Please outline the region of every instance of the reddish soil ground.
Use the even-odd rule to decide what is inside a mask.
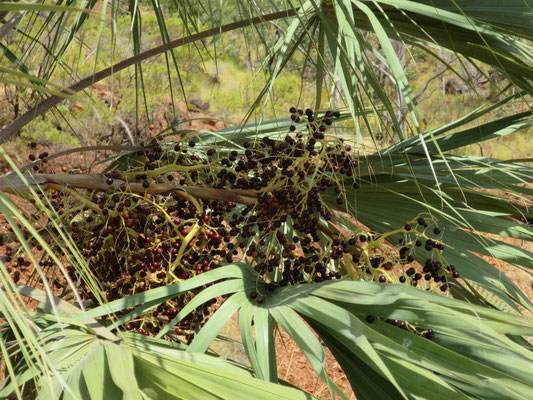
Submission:
[[[304,354],[292,339],[283,331],[282,331],[276,345],[276,351],[278,355],[278,376],[282,379],[287,381],[295,385],[318,398],[326,400],[331,398],[327,387],[316,375]],[[351,399],[355,399],[355,396],[345,375],[342,371],[341,367],[328,349],[324,346],[326,357],[326,369],[332,381]],[[341,398],[335,395],[335,399]]]

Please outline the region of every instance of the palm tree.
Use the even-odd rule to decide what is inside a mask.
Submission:
[[[358,399],[436,398],[531,399],[533,381],[530,373],[533,357],[528,339],[533,334],[532,302],[487,256],[531,273],[533,253],[508,242],[510,238],[531,244],[531,159],[506,160],[460,155],[460,148],[531,128],[532,7],[524,0],[511,0],[502,5],[486,0],[474,2],[440,0],[239,1],[217,4],[210,1],[160,3],[157,0],[143,7],[152,7],[163,44],[145,49],[139,2],[0,3],[3,24],[0,34],[2,80],[6,86],[18,88],[16,116],[0,130],[0,143],[17,136],[25,125],[52,111],[69,122],[77,118],[59,105],[74,99],[84,101],[80,93],[132,66],[135,122],[149,119],[145,65],[152,57],[164,55],[171,96],[187,97],[177,48],[189,44],[199,57],[207,53],[216,60],[218,39],[243,31],[251,50],[262,57],[261,71],[267,75],[242,124],[202,135],[181,128],[179,121],[160,133],[187,139],[116,147],[95,145],[65,152],[113,149],[105,175],[28,173],[1,151],[14,170],[0,181],[1,190],[18,196],[0,195],[0,211],[11,229],[3,243],[16,242],[18,247],[6,249],[0,268],[2,326],[0,343],[5,374],[0,397],[37,399],[305,399],[314,397],[278,379],[274,333],[281,327],[302,350],[333,398],[348,398],[330,378],[325,368],[325,345],[340,364]],[[239,261],[232,259],[189,279],[175,269],[204,223],[194,214],[214,201],[256,214],[267,194],[280,189],[279,180],[269,186],[229,190],[207,184],[195,186],[189,171],[198,170],[202,182],[211,177],[186,156],[187,165],[178,163],[177,154],[187,145],[218,172],[218,162],[284,141],[308,140],[306,135],[317,134],[317,140],[329,140],[326,152],[294,157],[294,164],[311,171],[300,183],[307,196],[326,174],[338,191],[325,190],[318,195],[323,212],[315,221],[318,253],[340,251],[317,273],[319,260],[292,282],[275,268],[269,271],[250,258],[262,238],[274,258],[288,251],[275,231],[257,240],[233,234],[244,244]],[[163,209],[169,200],[193,206],[194,224],[178,233],[180,244],[162,279],[165,285],[114,297],[77,227],[94,226],[104,213],[95,192],[125,193],[139,199],[162,221],[172,212]],[[405,64],[405,51],[421,51],[474,90],[473,71],[487,78],[497,92],[457,119],[441,126],[431,126]],[[314,114],[291,110],[291,118],[274,118],[275,84],[297,56],[316,73]],[[75,66],[67,62],[71,49],[91,48],[98,54],[102,32],[110,21],[115,34],[127,22],[134,53],[79,79]],[[249,365],[218,357],[210,347],[235,313]],[[180,304],[150,336],[128,332],[128,322],[150,316],[166,304]],[[375,150],[350,159],[344,175],[327,170],[331,154],[367,141],[375,143]],[[183,344],[173,334],[194,310],[211,308],[213,314]],[[283,235],[308,235],[297,215],[286,216],[276,231]],[[316,122],[329,120],[343,126],[332,138],[320,139]],[[23,267],[27,259],[35,270],[26,285],[16,284],[16,267]],[[170,13],[178,14],[184,36],[177,38],[167,25]],[[155,179],[177,171],[187,177],[178,187]],[[85,31],[96,14],[97,43],[86,41]],[[150,159],[144,177],[136,170],[149,151],[165,155]],[[54,200],[62,196],[73,208],[67,212]],[[420,277],[404,265],[418,262]],[[431,283],[433,269],[448,270]],[[350,259],[342,255],[344,247],[356,250]],[[388,145],[378,146],[380,132]],[[294,130],[300,137],[283,139]],[[394,268],[384,266],[389,259],[398,265]],[[515,112],[515,104],[524,104],[523,110]],[[42,213],[45,223],[32,217]],[[415,249],[424,244],[430,253]],[[55,76],[66,77],[60,85]],[[28,298],[39,306],[30,308]],[[30,165],[42,168],[41,160]]]

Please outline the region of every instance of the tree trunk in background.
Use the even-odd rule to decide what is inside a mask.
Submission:
[[[405,101],[400,89],[396,84],[394,96],[396,97],[396,102],[397,108],[395,114],[399,124],[402,133],[405,133],[405,121],[404,116],[405,110]],[[401,65],[404,66],[405,64],[405,57],[406,47],[402,42],[398,41],[392,41],[396,53]],[[395,131],[393,135],[393,142],[399,142],[400,138],[399,133]]]

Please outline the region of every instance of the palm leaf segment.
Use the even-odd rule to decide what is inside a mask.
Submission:
[[[448,298],[403,285],[382,285],[361,281],[346,281],[292,286],[269,291],[267,284],[247,265],[236,263],[201,275],[187,281],[116,301],[88,312],[84,317],[95,317],[129,307],[136,307],[122,319],[127,320],[168,299],[211,282],[217,282],[196,297],[161,331],[160,335],[173,328],[186,314],[206,301],[219,296],[228,297],[187,348],[192,354],[205,352],[234,313],[238,312],[238,320],[244,346],[255,373],[264,380],[277,381],[274,340],[274,334],[278,326],[283,328],[301,348],[315,371],[334,391],[338,390],[330,381],[325,370],[325,353],[313,329],[331,350],[350,380],[358,398],[445,398],[469,398],[476,395],[485,398],[529,398],[533,392],[533,382],[527,367],[532,362],[531,345],[517,338],[533,333],[533,323],[526,318]],[[429,340],[414,333],[426,332],[434,330],[434,338]],[[396,320],[408,322],[401,329],[393,325]],[[258,292],[262,300],[251,299],[250,292]]]

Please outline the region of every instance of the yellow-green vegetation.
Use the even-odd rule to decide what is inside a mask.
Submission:
[[[124,123],[134,132],[134,125],[139,124],[143,136],[148,135],[148,125],[153,122],[158,129],[176,121],[197,116],[184,112],[186,99],[198,99],[209,104],[209,114],[230,123],[239,123],[267,81],[268,73],[260,68],[267,52],[258,42],[252,57],[248,54],[246,37],[236,32],[230,35],[219,37],[210,46],[190,45],[173,50],[174,61],[170,54],[155,57],[142,65],[142,81],[135,78],[135,67],[130,67],[97,84],[95,88],[86,90],[85,102],[66,102],[53,113],[32,122],[22,130],[23,137],[53,145],[85,144],[109,140],[111,132],[125,132]],[[447,63],[468,79],[467,83],[461,82],[453,72],[418,49],[408,47],[406,53],[406,73],[428,127],[433,129],[453,121],[487,102],[495,102],[512,89],[497,96],[498,92],[507,82],[489,79],[489,69],[480,67],[480,72],[471,64],[458,56],[442,55]],[[62,64],[70,67],[56,70],[52,80],[59,85],[67,85],[133,54],[133,43],[130,38],[130,17],[126,15],[118,18],[115,30],[105,23],[102,29],[99,15],[89,18],[82,36],[83,41],[67,49],[62,58]],[[296,103],[312,105],[316,94],[314,80],[302,68],[309,64],[301,53],[296,53],[288,66],[276,80],[261,118],[266,119],[284,116],[289,106]],[[461,149],[460,154],[491,155],[495,158],[526,158],[533,150],[533,142],[527,139],[533,131],[529,129],[521,134],[506,138],[499,138]],[[355,139],[353,122],[347,121],[339,125],[336,131],[344,137],[353,139],[369,151],[388,145],[397,140],[391,133],[391,121],[385,118],[378,123],[367,100],[367,119],[378,141],[372,140],[363,117],[359,119],[363,141]],[[141,51],[162,43],[161,35],[155,13],[143,13]],[[516,100],[465,127],[473,127],[482,122],[486,122],[509,111],[519,112],[529,107],[523,100]],[[177,14],[167,13],[165,21],[172,38],[187,35]],[[416,134],[407,106],[401,103],[406,136]],[[390,79],[383,77],[384,86],[392,95],[393,105],[395,89]],[[13,114],[11,108],[5,99],[0,99],[6,118]],[[41,51],[36,51],[27,56],[27,63],[42,56]],[[21,103],[32,94],[28,91],[18,90]],[[322,107],[333,106],[332,101],[323,98]],[[331,93],[331,87],[323,87],[323,93]],[[96,50],[91,43],[98,43]]]
[[[142,66],[142,82],[134,80],[135,67],[130,67],[97,84],[94,89],[85,90],[88,96],[84,102],[67,102],[52,115],[34,121],[23,129],[23,136],[33,140],[38,138],[45,143],[68,145],[75,143],[86,143],[105,138],[114,127],[121,129],[118,118],[133,127],[136,120],[136,110],[144,128],[151,122],[166,120],[167,124],[173,121],[196,116],[191,114],[180,115],[186,100],[197,98],[210,104],[209,113],[230,123],[239,123],[255,99],[255,94],[263,88],[267,81],[266,73],[260,70],[260,60],[254,60],[250,66],[246,64],[246,43],[243,36],[237,34],[217,40],[217,58],[212,49],[198,52],[191,45],[175,49],[172,53],[176,60],[176,65],[170,56],[156,56]],[[133,43],[129,39],[129,15],[118,18],[116,31],[106,25],[100,33],[100,20],[96,17],[90,18],[83,35],[83,42],[68,48],[63,57],[63,65],[68,65],[69,69],[57,69],[53,78],[55,83],[66,86],[133,54]],[[296,70],[282,74],[275,84],[273,93],[264,117],[283,116],[290,105],[296,103],[300,97],[300,73]],[[155,14],[145,13],[143,17],[141,51],[162,43],[157,20]],[[176,14],[169,14],[166,19],[167,29],[175,37],[185,35],[180,20]],[[310,103],[314,96],[314,86],[310,80],[305,80],[302,101]],[[43,55],[38,51],[29,57],[36,60]],[[88,45],[98,41],[98,51]],[[21,98],[27,97],[31,92],[19,92]],[[62,113],[69,114],[67,123]],[[144,90],[143,95],[137,90],[142,86]]]

